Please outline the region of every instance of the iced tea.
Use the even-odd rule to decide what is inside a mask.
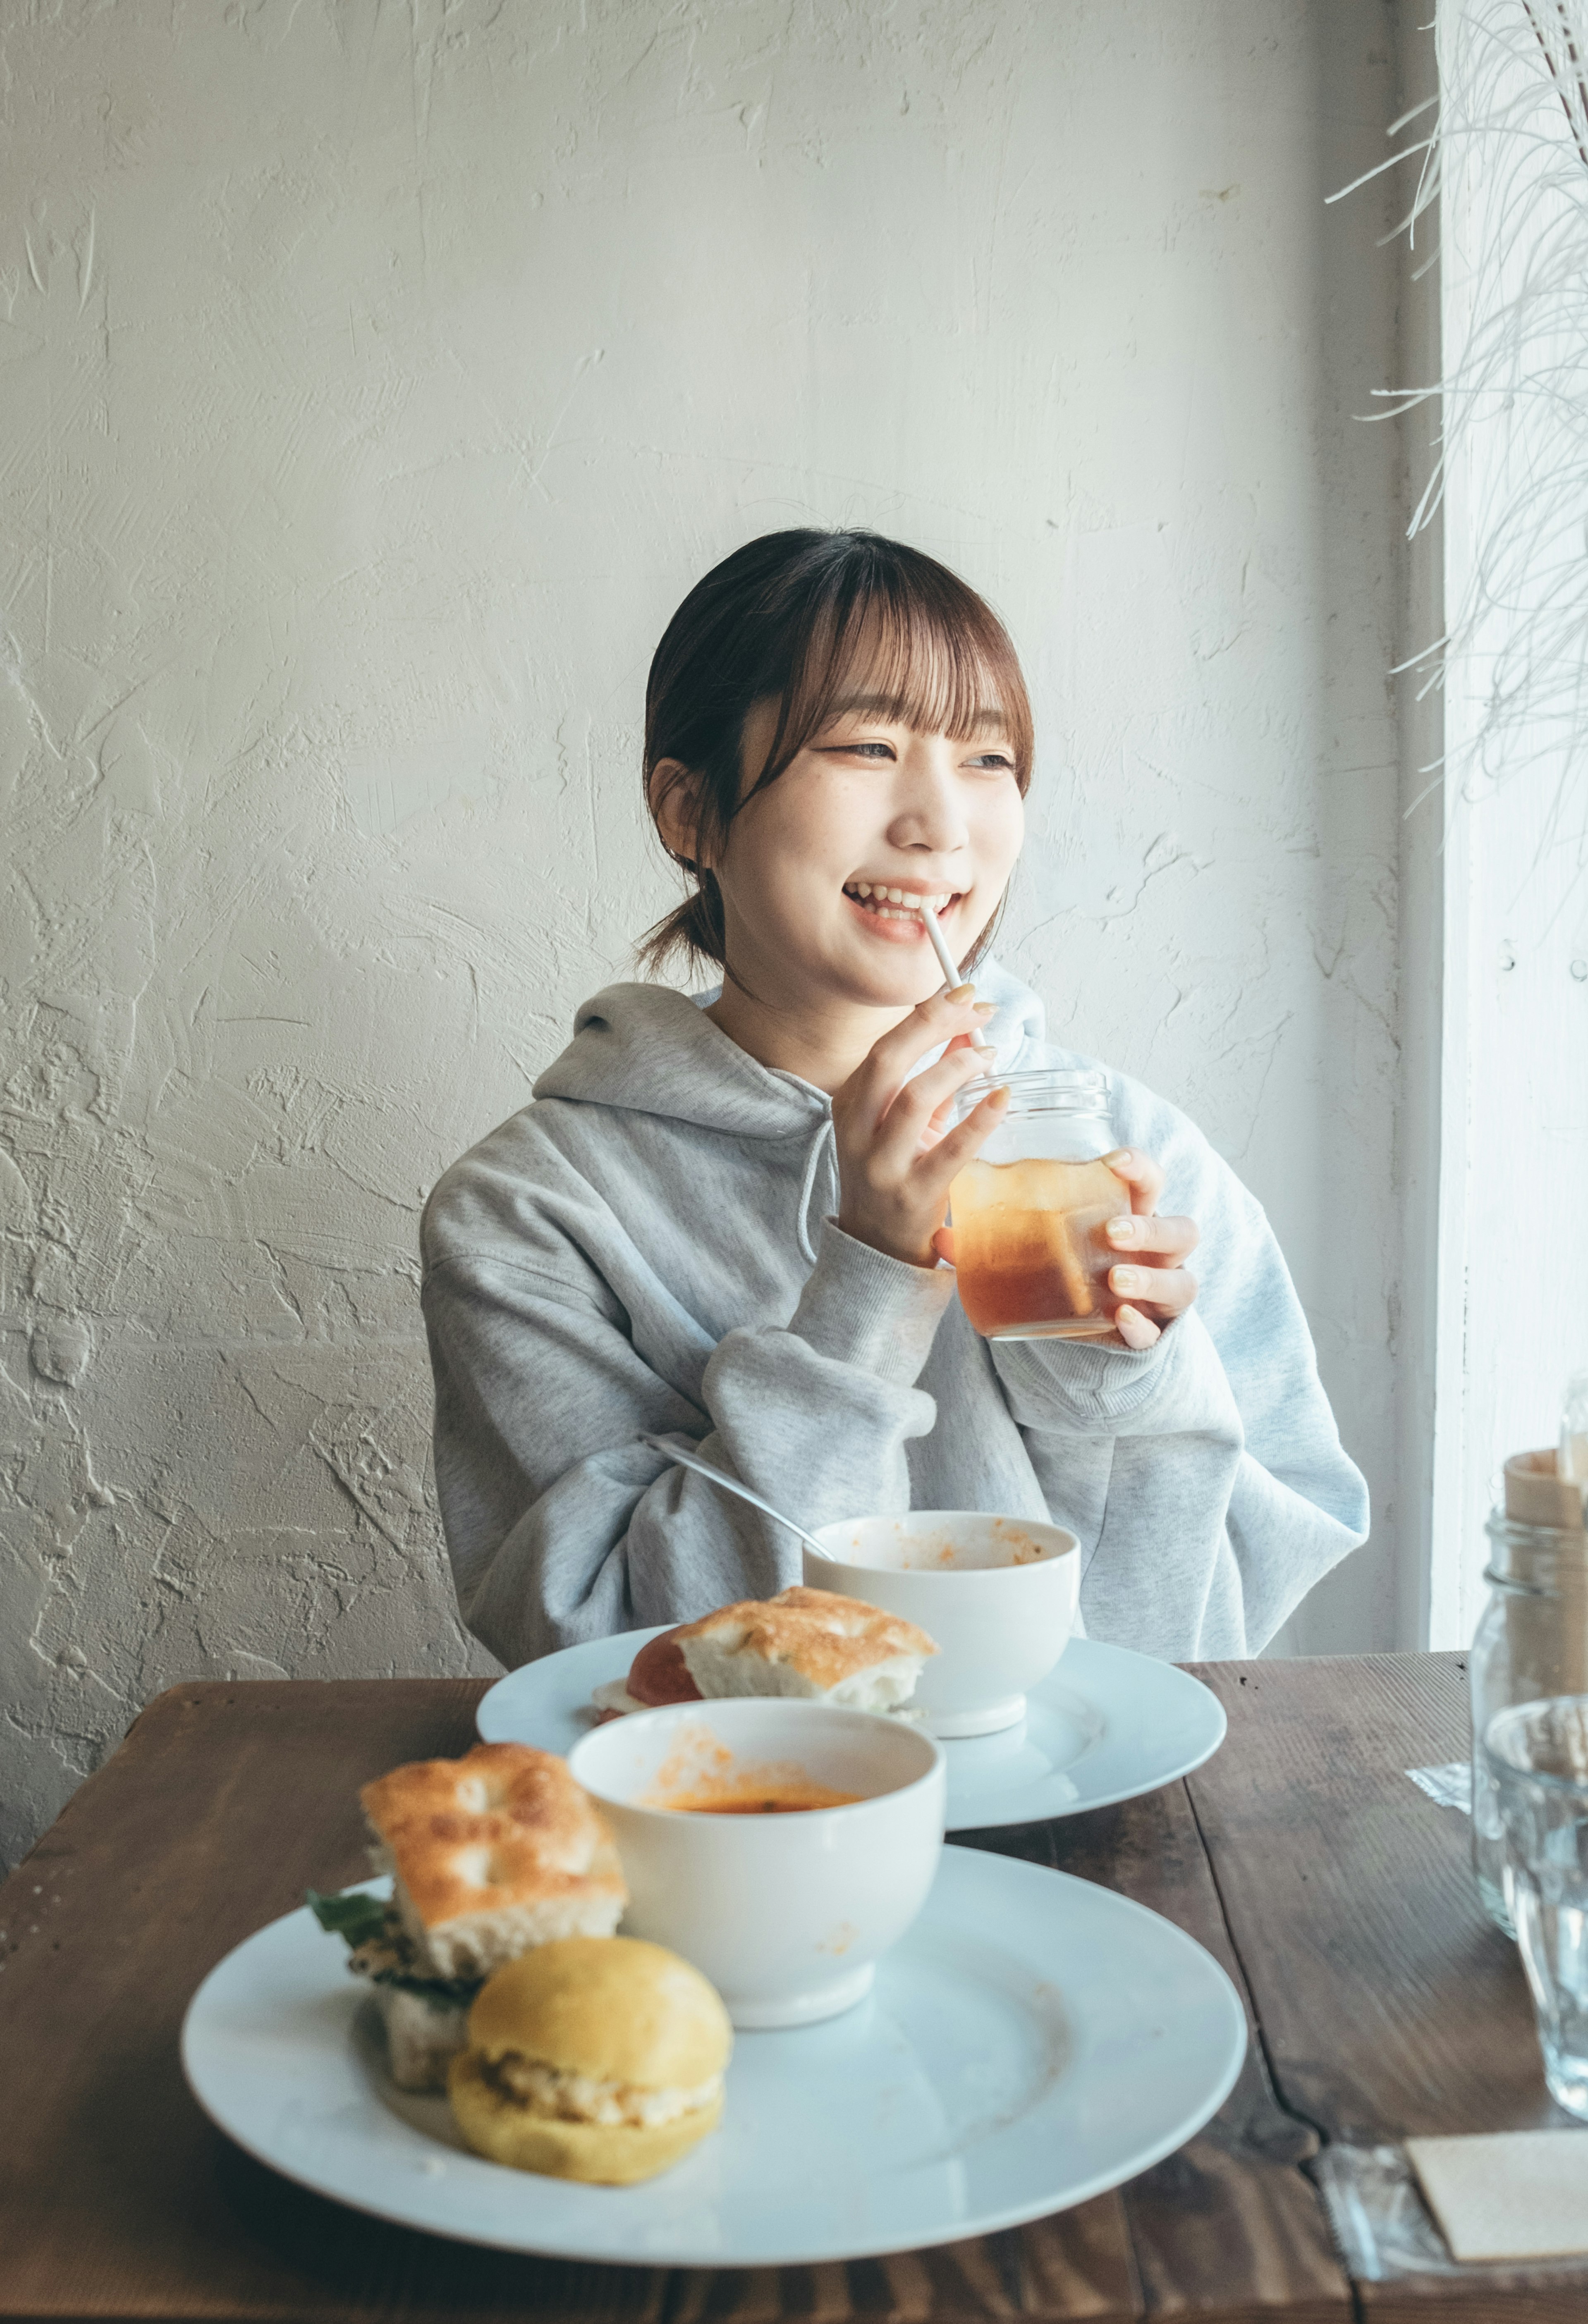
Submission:
[[[974,1161],[955,1177],[949,1194],[959,1297],[973,1324],[983,1337],[1100,1338],[1113,1334],[1119,1299],[1108,1289],[1107,1274],[1117,1259],[1103,1232],[1108,1221],[1130,1212],[1130,1190],[1101,1159],[1066,1160],[1037,1157],[1004,1162]]]

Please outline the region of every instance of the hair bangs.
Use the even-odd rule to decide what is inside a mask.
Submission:
[[[791,644],[780,717],[765,765],[752,789],[775,779],[835,717],[850,709],[920,732],[944,733],[959,742],[996,738],[1011,750],[1022,794],[1029,783],[1033,747],[1032,720],[1022,673],[1008,633],[983,600],[946,569],[919,556],[888,557],[894,544],[871,540],[835,573]]]

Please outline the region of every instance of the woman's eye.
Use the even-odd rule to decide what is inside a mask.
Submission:
[[[970,761],[970,765],[975,769],[997,772],[1013,772],[1013,763],[1011,758],[1002,752],[993,752],[978,755]]]

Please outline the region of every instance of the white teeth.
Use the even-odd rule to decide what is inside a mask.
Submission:
[[[846,891],[860,900],[871,900],[874,912],[889,918],[915,917],[926,911],[937,916],[951,903],[954,891],[946,891],[936,896],[919,897],[908,894],[900,889],[863,881],[849,883]]]

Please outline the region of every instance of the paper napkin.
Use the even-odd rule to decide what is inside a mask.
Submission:
[[[1500,2134],[1408,2139],[1406,2150],[1454,2258],[1463,2262],[1542,2259],[1588,2253],[1588,2129],[1548,2129]]]

